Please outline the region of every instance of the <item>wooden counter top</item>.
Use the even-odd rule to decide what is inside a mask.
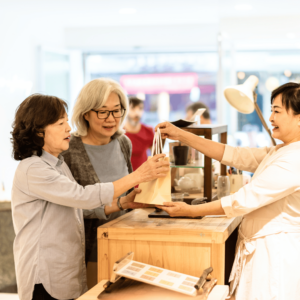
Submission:
[[[229,218],[224,216],[216,217],[205,217],[202,219],[175,219],[153,218],[148,218],[148,214],[155,210],[150,208],[148,209],[139,209],[135,210],[101,226],[98,229],[98,237],[105,231],[109,235],[109,239],[117,239],[121,234],[123,240],[126,239],[126,235],[128,235],[128,239],[132,240],[133,236],[138,240],[153,241],[161,241],[178,242],[178,236],[181,236],[180,241],[198,243],[224,243],[241,221],[243,217]],[[182,235],[184,238],[182,241]]]
[[[103,291],[103,285],[107,282],[107,278],[103,280],[77,299],[78,300],[98,300],[97,296]],[[218,285],[214,287],[214,288],[208,297],[207,300],[221,300],[225,299],[225,298],[228,293],[228,286]],[[133,299],[140,299],[138,292],[137,295],[134,295]],[[159,298],[161,299],[156,298],[156,300],[165,300],[165,296],[164,298]],[[187,296],[191,299],[195,298],[191,297]]]
[[[5,201],[1,200],[0,203],[0,212],[3,211],[11,211],[11,201]]]

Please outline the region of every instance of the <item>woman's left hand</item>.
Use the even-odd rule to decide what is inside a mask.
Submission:
[[[134,202],[135,198],[136,195],[140,193],[141,193],[141,189],[136,188],[130,193],[124,197],[121,198],[120,201],[121,204],[124,209],[133,209],[142,208],[153,207],[153,205],[151,205],[139,203]]]
[[[164,201],[163,206],[156,206],[159,208],[165,211],[172,217],[183,216],[187,216],[192,217],[192,206],[187,204],[184,202],[165,202]]]

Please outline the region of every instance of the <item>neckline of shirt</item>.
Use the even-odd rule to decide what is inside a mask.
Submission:
[[[276,147],[281,145],[283,144],[276,145],[275,148],[275,152],[277,152],[281,150],[282,149],[287,149],[288,147],[295,146],[300,146],[300,141],[296,141],[298,142],[294,142],[289,144],[285,146],[278,147],[278,149],[276,149]]]
[[[56,157],[44,150],[42,150],[42,152],[41,159],[42,159],[47,162],[52,166],[54,167],[59,166],[64,162],[64,158],[60,153],[58,157]]]
[[[93,149],[101,147],[104,148],[105,146],[108,147],[108,146],[113,144],[116,140],[117,139],[112,139],[108,144],[102,145],[92,145],[84,143],[83,144],[85,147],[90,148],[95,148]]]

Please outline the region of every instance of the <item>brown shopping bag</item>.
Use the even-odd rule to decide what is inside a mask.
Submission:
[[[136,195],[134,203],[135,202],[148,204],[163,205],[163,202],[171,202],[171,180],[170,169],[165,177],[156,179],[152,181],[148,182],[140,183],[139,187],[142,191],[141,193]],[[154,136],[153,144],[152,149],[152,156],[147,159],[151,158],[155,154],[162,153],[162,143],[161,136],[159,128]],[[169,161],[168,156],[163,159]]]

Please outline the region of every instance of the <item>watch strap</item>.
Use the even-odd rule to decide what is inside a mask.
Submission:
[[[124,209],[121,204],[120,201],[121,197],[119,197],[117,201],[117,205],[118,207],[121,211],[124,210]]]

